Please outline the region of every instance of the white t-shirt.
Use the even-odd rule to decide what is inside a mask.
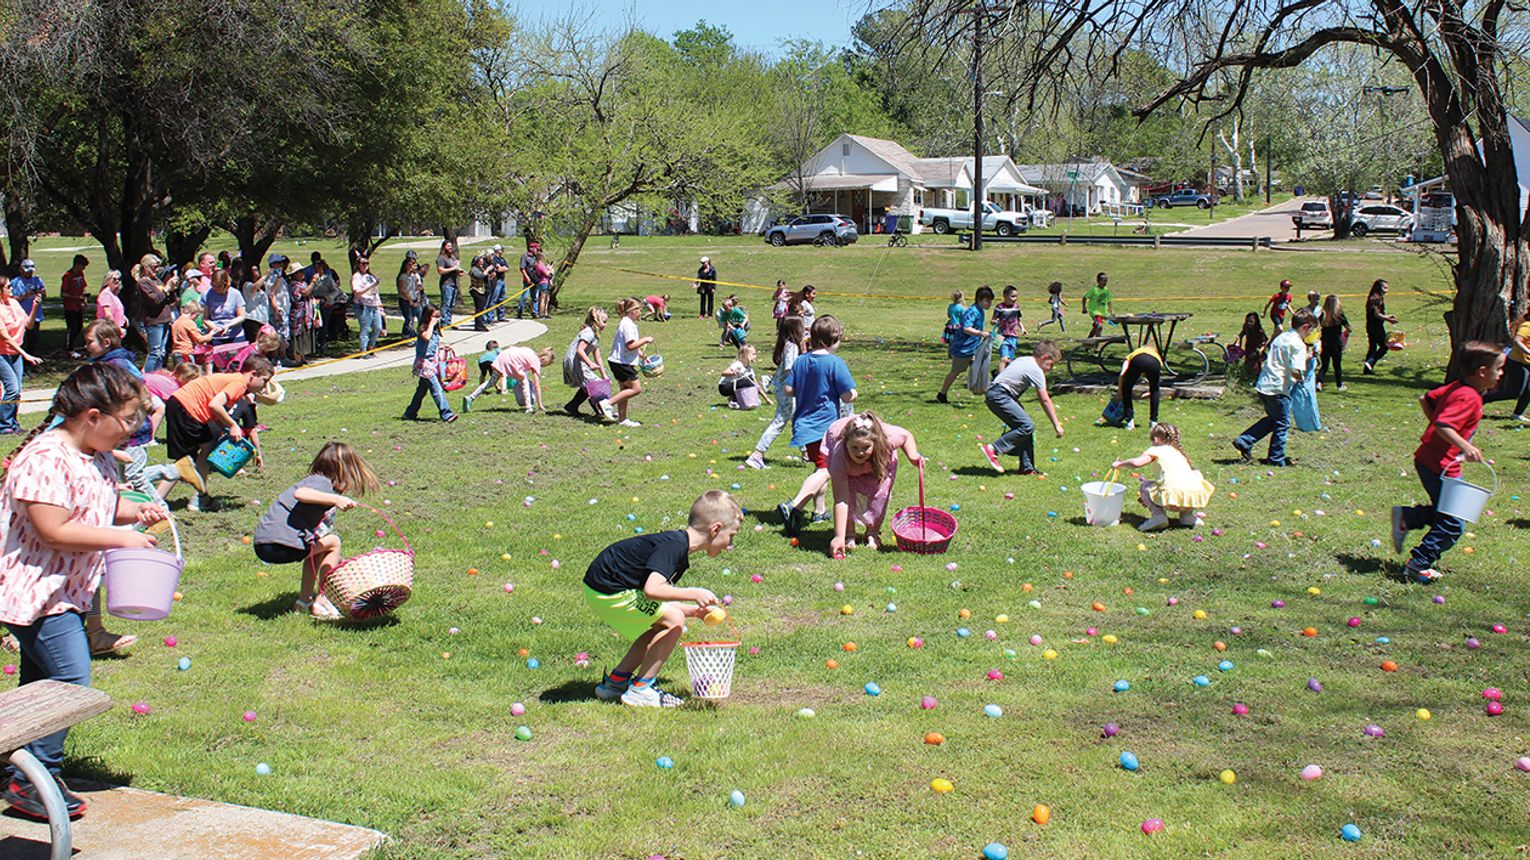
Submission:
[[[641,360],[636,350],[632,350],[627,347],[629,343],[641,338],[636,322],[629,317],[624,316],[618,325],[609,357],[610,362],[626,365],[639,365]]]
[[[1044,372],[1033,356],[1023,356],[1012,361],[991,383],[991,387],[996,386],[1002,388],[1013,397],[1017,399],[1028,389],[1034,388],[1041,392],[1046,390],[1046,380]]]
[[[1295,381],[1295,373],[1305,368],[1307,359],[1307,348],[1300,334],[1293,329],[1288,329],[1273,339],[1268,347],[1266,359],[1256,383],[1256,392],[1271,395],[1289,394]]]

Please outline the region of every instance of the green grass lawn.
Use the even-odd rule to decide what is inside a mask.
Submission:
[[[1525,438],[1495,403],[1476,441],[1495,459],[1503,488],[1432,587],[1405,583],[1387,543],[1389,506],[1422,498],[1408,459],[1422,426],[1414,399],[1442,375],[1446,274],[1421,256],[993,246],[980,255],[919,247],[771,248],[754,239],[632,239],[587,251],[541,344],[564,349],[588,305],[656,291],[674,294],[675,321],[642,324],[669,367],[632,406],[645,427],[627,431],[561,415],[523,416],[509,399],[484,398],[454,426],[399,420],[415,381],[400,370],[290,383],[287,403],[265,410],[267,471],[213,484],[232,509],[182,518],[188,561],[181,602],[165,623],[112,622],[145,638],[129,658],[97,661],[94,679],[120,706],[72,732],[69,768],[121,783],[375,826],[397,837],[380,858],[978,857],[988,841],[1007,843],[1012,857],[1508,857],[1530,840],[1530,775],[1514,771],[1515,757],[1530,754],[1524,518]],[[1241,386],[1218,401],[1164,401],[1163,419],[1180,425],[1190,458],[1218,488],[1203,527],[1139,535],[1134,501],[1121,528],[1085,527],[1079,483],[1147,445],[1146,432],[1093,428],[1103,397],[1059,395],[1067,436],[1037,438],[1045,480],[991,474],[976,447],[1002,429],[975,394],[932,402],[947,361],[937,339],[950,289],[1018,284],[1029,325],[1045,318],[1045,283],[1065,281],[1070,337],[1084,334],[1076,302],[1097,270],[1109,271],[1120,310],[1192,310],[1180,333],[1233,332],[1281,280],[1351,296],[1386,276],[1410,346],[1361,378],[1356,334],[1349,392],[1322,394],[1326,433],[1292,435],[1293,470],[1235,465],[1229,442],[1258,412]],[[790,547],[772,510],[808,473],[778,441],[769,472],[738,471],[770,414],[723,409],[714,381],[727,360],[711,323],[688,318],[690,286],[617,269],[690,277],[700,253],[714,257],[722,279],[766,286],[740,289],[766,343],[769,286],[779,277],[820,286],[819,312],[840,316],[863,406],[913,430],[930,461],[928,503],[959,508],[960,533],[946,556],[858,553],[834,563],[823,524]],[[731,487],[749,513],[732,553],[697,559],[683,582],[730,595],[745,647],[727,704],[642,713],[592,700],[591,687],[626,647],[584,608],[579,579],[602,547],[635,531],[677,527],[701,490]],[[385,624],[320,627],[289,613],[299,572],[261,564],[240,540],[326,438],[356,444],[388,483],[379,500],[419,552],[415,597]],[[377,517],[362,510],[339,518],[348,551],[374,546]],[[890,511],[915,502],[914,472],[902,471]],[[1480,690],[1505,689],[1505,714],[1486,717]],[[378,272],[394,272],[403,251],[389,243],[375,257]],[[51,286],[68,255],[38,250]],[[663,679],[685,693],[688,677],[678,654]],[[1048,826],[1028,820],[1035,803],[1052,807]],[[1357,845],[1338,838],[1349,821],[1366,833]],[[1127,749],[1143,762],[1137,774],[1116,765]],[[1307,763],[1325,768],[1319,782],[1298,779]],[[1148,837],[1138,826],[1154,816],[1167,825]],[[937,776],[956,784],[947,796],[928,788]],[[550,403],[565,395],[554,367]]]

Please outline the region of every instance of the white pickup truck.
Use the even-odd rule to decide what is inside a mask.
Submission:
[[[986,202],[984,206],[983,227],[984,232],[994,232],[1001,236],[1008,236],[1027,230],[1031,225],[1030,213],[1004,210],[992,202]],[[919,211],[919,223],[930,228],[937,234],[945,234],[957,229],[971,229],[973,222],[972,209],[940,209],[926,208]]]

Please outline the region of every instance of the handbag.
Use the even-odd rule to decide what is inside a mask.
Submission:
[[[438,350],[437,371],[444,391],[455,391],[465,386],[467,381],[467,361],[457,355],[452,347],[443,345]]]
[[[596,403],[609,399],[611,395],[611,389],[610,380],[602,378],[589,380],[583,383],[584,390],[589,400]]]
[[[993,341],[991,333],[983,336],[969,368],[967,387],[969,391],[975,394],[985,394],[992,380],[990,370],[992,345]]]

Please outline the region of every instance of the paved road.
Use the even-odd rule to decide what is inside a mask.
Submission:
[[[287,388],[296,381],[356,372],[390,369],[396,372],[412,367],[414,352],[411,343],[383,351],[368,359],[320,360],[309,366],[280,370],[276,378]],[[490,339],[497,340],[502,346],[523,343],[546,333],[547,327],[540,322],[513,319],[502,323],[490,324],[490,332],[476,332],[469,328],[465,330],[448,330],[443,333],[442,343],[450,346],[461,356],[470,358],[483,351],[485,343]],[[50,405],[54,390],[23,387],[23,401],[17,410],[23,414],[44,412]],[[383,342],[398,340],[396,333]]]
[[[1300,208],[1304,201],[1322,199],[1316,197],[1305,197],[1294,199],[1253,213],[1213,224],[1194,228],[1170,235],[1186,237],[1211,238],[1247,238],[1267,236],[1276,242],[1288,242],[1296,239],[1296,231],[1290,219]],[[1314,231],[1305,231],[1304,236],[1316,235]]]

